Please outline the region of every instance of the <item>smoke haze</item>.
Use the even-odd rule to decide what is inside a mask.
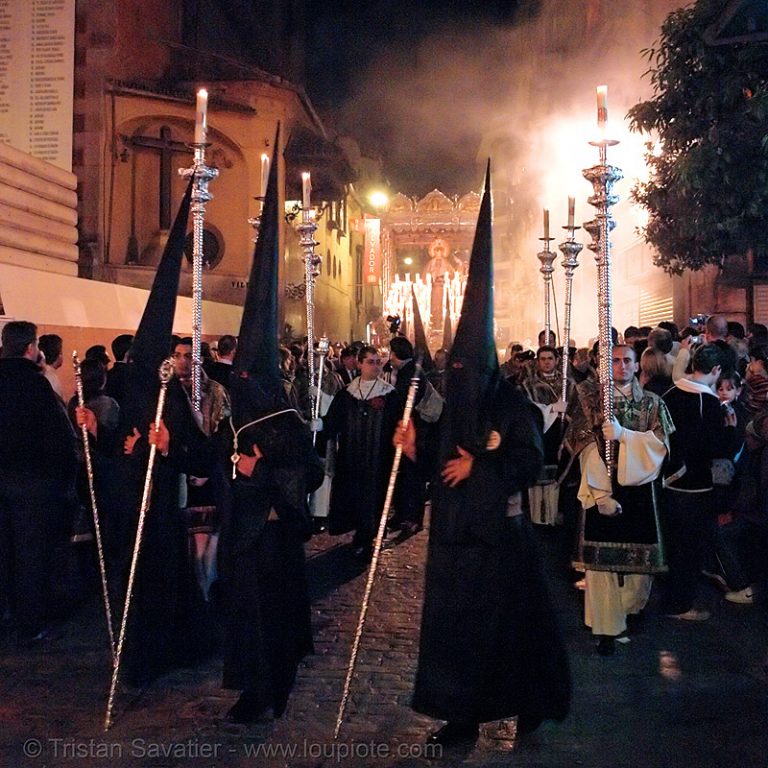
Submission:
[[[650,95],[650,84],[643,74],[649,66],[640,49],[651,48],[668,13],[680,4],[666,0],[542,0],[539,13],[513,27],[479,23],[444,23],[420,40],[400,38],[361,67],[351,81],[351,97],[340,109],[339,125],[360,140],[364,152],[382,157],[392,191],[420,197],[435,187],[449,195],[461,195],[480,186],[486,156],[493,158],[497,216],[505,211],[498,198],[508,198],[508,223],[513,237],[496,259],[527,259],[536,273],[542,207],[551,208],[555,242],[561,238],[569,193],[577,197],[577,223],[593,217],[595,210],[586,204],[592,188],[582,177],[582,169],[597,163],[597,150],[587,142],[597,137],[595,86],[608,85],[609,137],[621,140],[609,153],[609,162],[622,168],[625,177],[616,190],[624,202],[612,209],[619,225],[613,236],[614,254],[641,247],[635,229],[643,223],[643,211],[628,204],[629,191],[635,180],[646,173],[643,156],[645,137],[630,135],[624,117],[631,106]],[[617,268],[615,324],[620,328],[638,321],[638,285],[626,285],[632,276]],[[577,270],[575,306],[584,299],[594,304],[594,265]],[[668,279],[650,266],[650,252],[639,270],[646,288],[658,283],[671,295]],[[581,344],[595,334],[591,317],[574,335]],[[524,327],[534,339],[534,328],[541,323],[543,310],[526,319]],[[521,333],[523,327],[513,321],[504,324],[512,335]],[[585,247],[580,263],[592,260]]]

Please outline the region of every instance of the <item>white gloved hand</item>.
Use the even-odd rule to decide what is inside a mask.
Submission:
[[[619,503],[614,498],[607,496],[597,502],[598,512],[603,515],[610,517],[616,516],[622,514],[622,509]]]
[[[620,441],[624,430],[616,418],[612,417],[609,421],[604,422],[602,426],[602,433],[606,441]]]
[[[311,419],[309,423],[310,428],[311,432],[321,432],[323,429],[323,421],[320,417],[316,419]]]
[[[317,397],[318,393],[318,389],[316,385],[312,384],[311,383],[308,387],[308,392],[309,398],[314,401]]]

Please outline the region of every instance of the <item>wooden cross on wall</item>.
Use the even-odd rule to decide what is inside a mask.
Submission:
[[[160,131],[160,137],[139,136],[125,137],[125,144],[132,148],[144,148],[156,151],[160,153],[159,222],[160,229],[167,230],[171,228],[171,189],[174,172],[172,165],[174,153],[193,154],[193,149],[186,143],[178,141],[172,139],[170,126],[161,126]]]

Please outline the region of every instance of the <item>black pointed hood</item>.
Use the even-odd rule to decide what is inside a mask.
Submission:
[[[490,185],[490,159],[487,168],[484,188],[471,255],[461,313],[451,351],[449,363],[461,362],[464,368],[471,366],[482,373],[494,373],[499,370],[498,357],[494,337],[493,266],[492,243],[492,211]]]
[[[162,361],[170,355],[174,319],[194,181],[191,177],[183,197],[155,275],[145,308],[131,347],[125,398],[121,413],[123,424],[129,430],[135,426],[143,433],[154,417],[159,387],[158,370]]]
[[[446,391],[447,408],[451,424],[452,442],[460,444],[471,450],[473,441],[479,439],[478,428],[481,412],[498,379],[499,367],[497,351],[494,339],[493,299],[492,214],[489,160],[471,255],[461,314],[448,360]]]
[[[148,299],[131,347],[131,358],[134,364],[156,372],[161,362],[169,355],[175,314],[180,276],[187,231],[194,177],[191,177],[183,197],[155,275]]]
[[[414,353],[415,359],[421,359],[421,366],[424,371],[428,372],[434,367],[429,348],[414,287],[412,286],[413,319],[414,331]]]
[[[280,129],[278,124],[273,147],[273,151],[258,238],[256,243],[243,311],[236,354],[233,364],[234,377],[249,382],[251,409],[258,411],[269,409],[283,390],[279,363],[278,320],[279,227],[280,223],[278,180]]]

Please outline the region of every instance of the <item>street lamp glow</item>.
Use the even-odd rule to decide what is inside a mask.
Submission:
[[[404,264],[409,266],[414,263],[412,257],[406,257],[402,260]]]
[[[369,194],[368,199],[371,205],[375,208],[382,208],[388,204],[389,200],[388,196],[384,191],[376,190]]]

